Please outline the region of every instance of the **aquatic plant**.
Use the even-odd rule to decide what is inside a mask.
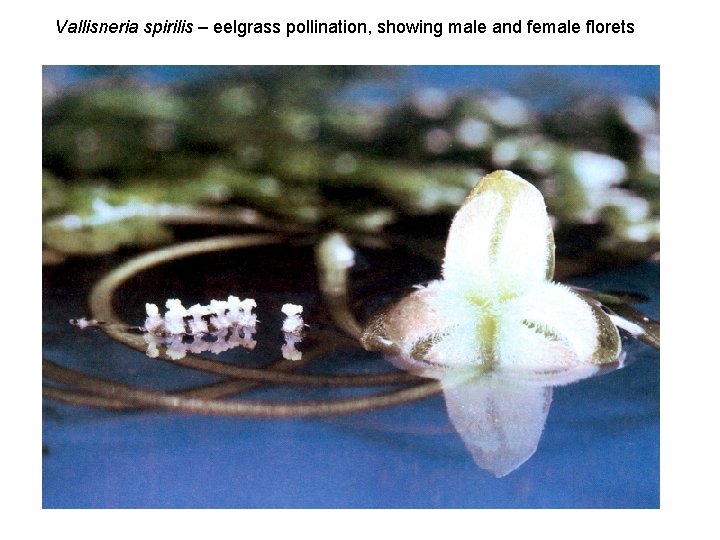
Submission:
[[[449,219],[483,170],[508,169],[518,172],[542,191],[555,224],[558,240],[578,257],[613,263],[659,256],[659,112],[656,100],[627,96],[604,97],[573,92],[572,80],[531,79],[510,94],[503,91],[471,89],[458,94],[427,86],[387,104],[343,99],[343,95],[365,81],[395,87],[392,75],[402,75],[402,70],[372,67],[302,66],[247,67],[199,69],[198,79],[166,85],[138,84],[132,68],[108,71],[106,80],[64,90],[52,84],[54,67],[46,68],[43,120],[43,256],[47,265],[71,256],[95,256],[128,247],[142,249],[185,237],[190,225],[297,230],[377,233],[411,221],[419,215]]]
[[[633,331],[633,324],[612,312],[588,292],[552,282],[556,258],[553,232],[542,195],[536,188],[512,172],[500,170],[485,176],[471,192],[454,217],[447,239],[441,279],[428,283],[371,318],[360,338],[365,349],[383,352],[393,364],[416,375],[438,379],[445,399],[448,416],[477,465],[498,477],[506,476],[528,460],[537,448],[551,404],[554,386],[568,384],[623,365],[621,340],[617,325]],[[636,326],[634,335],[644,335],[646,330]]]
[[[582,365],[601,365],[616,361],[621,351],[619,332],[607,314],[577,291],[553,282],[555,250],[552,228],[541,193],[528,182],[508,171],[496,171],[484,177],[470,193],[454,218],[447,238],[442,278],[420,288],[373,318],[364,331],[361,340],[366,349],[386,353],[394,364],[420,374],[443,375],[452,369],[468,369],[473,372],[495,369],[522,369],[540,371],[554,371]]]
[[[44,386],[45,396],[67,402],[113,408],[160,407],[178,411],[249,416],[284,417],[344,414],[395,405],[443,392],[449,420],[478,466],[501,478],[527,461],[537,450],[552,400],[553,388],[625,366],[619,329],[659,349],[659,324],[629,306],[626,298],[554,283],[555,251],[553,230],[542,195],[535,187],[510,171],[497,171],[482,178],[470,192],[450,224],[441,278],[419,287],[360,324],[349,301],[350,275],[356,263],[356,251],[347,235],[335,232],[314,238],[319,292],[336,329],[328,333],[316,327],[309,331],[312,348],[296,350],[304,335],[303,306],[287,303],[283,304],[281,363],[255,370],[197,356],[206,352],[219,354],[236,348],[255,349],[256,301],[235,297],[185,308],[179,299],[168,299],[164,317],[155,304],[146,303],[146,322],[132,334],[111,309],[113,291],[135,273],[176,258],[207,252],[281,243],[276,235],[246,235],[215,238],[177,245],[133,259],[104,277],[92,290],[92,319],[71,320],[79,328],[99,326],[115,339],[155,359],[229,378],[221,384],[168,393],[135,388],[73,372],[44,360],[45,378],[73,387]],[[402,385],[401,389],[356,397],[303,402],[257,402],[239,399],[218,399],[252,387],[260,381],[278,384],[338,387]],[[406,373],[312,374],[292,371],[320,355],[339,348],[339,329],[351,338],[342,344],[380,352]],[[362,243],[368,236],[353,239]]]

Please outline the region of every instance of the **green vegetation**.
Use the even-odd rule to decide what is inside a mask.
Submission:
[[[568,95],[561,105],[548,110],[532,106],[533,100],[494,92],[466,92],[458,95],[425,88],[389,104],[376,105],[339,98],[343,91],[363,81],[393,83],[399,74],[384,68],[308,66],[286,67],[209,68],[206,76],[171,85],[150,85],[138,82],[132,69],[110,72],[98,82],[53,93],[47,91],[43,112],[43,240],[46,253],[88,255],[113,251],[122,246],[142,247],[171,241],[177,224],[199,224],[379,232],[410,221],[411,217],[437,215],[449,220],[483,172],[507,168],[527,178],[543,192],[555,225],[559,249],[587,251],[619,259],[646,258],[659,250],[658,106],[643,99],[621,96],[614,99]],[[590,239],[581,246],[563,245],[564,232],[581,230]],[[445,232],[404,227],[404,234],[441,238]],[[526,95],[534,90],[529,80]]]

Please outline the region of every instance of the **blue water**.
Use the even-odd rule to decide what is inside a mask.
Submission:
[[[477,467],[449,422],[441,395],[392,408],[330,418],[278,420],[211,417],[155,411],[119,413],[45,402],[43,429],[43,506],[47,508],[107,507],[358,508],[657,508],[659,504],[659,354],[643,344],[628,347],[635,361],[622,370],[555,389],[552,405],[536,454],[508,476],[498,479]],[[43,314],[45,319],[44,354],[53,361],[142,386],[153,380],[178,385],[178,369],[111,342],[98,332],[80,332],[66,324],[68,311],[76,314],[84,309],[82,295],[70,285],[68,290],[47,289]],[[659,316],[659,264],[647,263],[574,281],[581,286],[634,291],[651,299],[640,307],[649,315]],[[291,396],[300,389],[284,388],[267,391],[274,397]],[[185,384],[207,382],[208,375],[185,375]],[[354,353],[345,353],[342,360],[352,362]],[[259,389],[251,397],[263,396]]]

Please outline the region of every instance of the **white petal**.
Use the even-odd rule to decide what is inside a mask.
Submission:
[[[521,296],[506,302],[500,311],[496,341],[496,350],[499,366],[503,368],[521,368],[538,370],[563,368],[586,364],[600,364],[615,361],[620,352],[620,343],[617,329],[603,312],[586,302],[582,297],[563,285],[551,283],[545,283],[535,287]]]
[[[401,299],[398,303],[374,316],[364,331],[360,341],[366,349],[384,353],[393,364],[402,369],[427,377],[442,377],[447,369],[464,367],[476,369],[486,362],[476,329],[478,318],[483,316],[481,309],[459,296],[442,281],[434,281],[426,288],[421,289]]]
[[[554,267],[554,243],[551,225],[542,195],[534,186],[509,171],[496,171],[484,177],[468,196],[455,216],[448,235],[443,272],[444,279],[464,289],[472,296],[483,297],[513,295],[524,291],[536,284],[552,278]]]

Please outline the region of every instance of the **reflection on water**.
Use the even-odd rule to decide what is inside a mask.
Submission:
[[[601,371],[597,366],[580,366],[567,371],[529,376],[511,372],[493,371],[471,379],[459,380],[451,373],[440,379],[449,418],[478,466],[498,477],[507,475],[525,463],[536,451],[552,401],[553,386],[569,384],[597,374]]]
[[[620,331],[626,319],[610,312],[596,296],[553,281],[555,274],[555,240],[551,221],[541,192],[526,180],[509,171],[496,171],[483,177],[469,194],[454,217],[447,238],[441,276],[372,315],[359,338],[365,349],[382,353],[396,366],[417,375],[440,380],[450,419],[478,465],[499,477],[514,471],[535,452],[549,409],[553,386],[580,380],[621,362],[622,348]],[[638,336],[645,333],[644,327],[633,325]],[[649,318],[639,318],[647,326]]]
[[[439,381],[444,397],[449,418],[477,465],[498,477],[507,475],[525,463],[536,451],[552,401],[553,387],[567,385],[623,367],[626,363],[627,353],[619,351],[620,336],[617,329],[622,330],[625,337],[632,336],[659,349],[659,323],[632,308],[619,296],[572,288],[573,294],[583,294],[583,299],[596,313],[601,314],[615,325],[612,329],[618,337],[618,355],[584,363],[568,356],[565,344],[569,341],[558,332],[547,335],[544,341],[511,345],[517,349],[523,346],[525,363],[511,364],[503,361],[502,355],[509,347],[478,347],[474,341],[476,332],[471,324],[463,326],[450,316],[438,316],[432,284],[403,297],[391,307],[382,309],[372,317],[360,339],[366,349],[383,352],[386,359],[396,367],[414,375]],[[506,337],[514,342],[521,341],[524,335],[517,333]],[[456,346],[460,338],[471,346]],[[444,342],[454,340],[453,347],[447,347]],[[542,362],[526,361],[542,357]],[[544,312],[553,311],[551,305]]]
[[[167,356],[174,360],[182,359],[189,353],[199,354],[205,352],[210,352],[214,354],[219,354],[240,347],[247,350],[253,350],[257,344],[254,337],[257,328],[253,327],[236,327],[218,332],[192,335],[180,334],[165,336],[161,336],[147,332],[143,333],[143,338],[147,344],[146,355],[151,358],[158,358],[163,348]]]
[[[293,332],[284,332],[285,343],[282,345],[281,350],[283,359],[287,360],[298,361],[302,359],[302,352],[296,349],[296,345],[302,341],[302,336]]]
[[[244,326],[216,332],[197,334],[179,334],[163,336],[147,332],[143,333],[143,338],[147,345],[145,353],[149,358],[159,358],[163,351],[171,360],[179,360],[185,358],[188,353],[197,354],[209,352],[217,355],[238,348],[251,351],[256,348],[257,342],[254,337],[257,330],[255,326],[250,327]],[[302,335],[292,332],[283,332],[284,342],[281,348],[282,357],[286,360],[298,361],[302,359],[302,352],[295,347],[302,342]]]
[[[326,377],[300,373],[278,376],[273,369],[252,370],[194,356],[207,352],[218,354],[240,348],[250,352],[256,348],[257,316],[249,311],[258,305],[253,301],[245,307],[232,295],[226,303],[211,302],[211,307],[198,305],[186,310],[177,299],[168,302],[168,313],[162,318],[154,305],[146,304],[148,318],[141,330],[155,328],[156,332],[144,332],[137,348],[152,358],[184,362],[177,365],[238,378],[251,376],[255,379],[303,385],[331,386],[356,385],[411,384],[406,390],[355,399],[289,404],[267,402],[262,404],[234,400],[231,405],[216,398],[234,394],[245,382],[235,381],[213,389],[213,399],[185,401],[179,392],[173,396],[126,388],[118,390],[111,381],[98,379],[85,383],[74,373],[71,381],[97,397],[92,401],[99,406],[118,406],[100,398],[125,399],[123,406],[159,406],[195,412],[288,417],[339,414],[400,404],[442,391],[449,420],[477,465],[497,477],[508,475],[526,462],[536,451],[547,419],[555,386],[566,385],[622,367],[626,356],[622,353],[615,361],[598,364],[567,364],[547,362],[533,368],[471,363],[433,362],[426,348],[412,347],[413,355],[385,355],[388,361],[408,374],[408,379],[378,375],[374,384],[372,376],[360,375],[345,378],[333,374]],[[280,311],[286,316],[284,321],[268,319],[270,326],[283,331],[284,343],[278,343],[283,360],[297,367],[304,354],[296,348],[305,337],[301,305],[284,303]],[[320,282],[332,315],[351,335],[358,324],[348,310],[346,276],[328,271],[320,274]],[[595,310],[607,312],[608,305],[624,316],[612,314],[618,326],[657,324],[639,312],[628,310],[624,297],[582,290]],[[138,328],[125,325],[105,307],[96,307],[94,315],[102,314],[109,323],[99,325],[121,342],[133,346]],[[397,336],[391,331],[385,334],[373,333],[373,337],[388,345],[385,352],[398,350],[392,344],[409,340],[407,333]],[[324,346],[333,349],[336,344],[309,331],[310,342],[326,342]],[[64,400],[89,402],[88,395],[64,394]],[[73,322],[80,328],[98,325],[95,320],[80,319]],[[394,329],[386,324],[368,326],[375,331]],[[190,391],[203,396],[209,390],[199,387]],[[400,323],[411,324],[414,317],[400,317]],[[109,305],[110,295],[101,297],[101,306]],[[359,340],[367,346],[368,329]],[[174,323],[180,333],[168,334]],[[438,382],[417,384],[424,378]],[[242,314],[252,317],[252,326],[244,325],[249,319]],[[107,277],[95,289],[103,290]],[[260,342],[267,346],[268,338],[261,336]],[[201,332],[190,332],[201,323]],[[54,372],[49,368],[47,376],[52,380]],[[337,283],[329,281],[328,276],[335,276]],[[128,277],[124,270],[117,275]],[[421,312],[428,312],[423,303]],[[328,240],[338,241],[337,235]],[[308,360],[315,355],[309,351]]]
[[[256,297],[261,308],[253,350],[237,347],[210,358],[209,351],[200,357],[188,350],[184,359],[170,363],[160,343],[158,361],[147,361],[147,343],[139,333],[124,332],[138,342],[135,349],[123,340],[105,339],[109,324],[81,331],[67,324],[67,316],[82,315],[108,321],[107,309],[86,310],[87,283],[95,283],[106,271],[85,265],[47,272],[44,349],[55,365],[43,365],[47,408],[44,441],[51,450],[43,462],[47,505],[66,504],[70,497],[87,505],[113,505],[113,495],[138,506],[169,505],[166,492],[148,491],[148,483],[161,486],[167,477],[177,477],[171,488],[184,496],[198,491],[213,506],[470,506],[657,506],[657,356],[646,345],[635,343],[643,361],[629,352],[635,364],[608,377],[597,377],[553,391],[553,387],[574,382],[594,373],[569,371],[523,377],[517,372],[495,370],[466,376],[417,379],[411,373],[387,370],[380,355],[367,353],[336,332],[317,296],[294,294],[312,273],[312,248],[284,245],[265,250],[227,250],[215,260],[210,254],[167,262],[128,279],[102,298],[107,305],[113,297],[122,315],[115,323],[139,324],[147,300],[177,296],[191,303],[219,296],[228,283],[226,269],[240,270],[245,280],[240,290]],[[357,257],[367,268],[353,275],[352,308],[363,319],[401,292],[390,285],[401,282],[410,259],[418,273],[407,277],[405,283],[425,281],[436,268],[403,251],[404,269],[391,265],[385,249],[361,249]],[[657,313],[657,264],[649,264],[575,281],[585,287],[627,289],[654,297],[641,308],[651,314]],[[281,306],[288,300],[303,305],[309,327],[300,345],[302,360],[277,363],[284,341]],[[76,477],[86,484],[112,477],[113,483],[79,490]],[[300,495],[291,489],[311,482],[319,489]],[[190,479],[209,473],[211,478],[184,490]],[[88,446],[67,445],[77,437],[87,437]],[[569,479],[584,487],[582,492],[566,489]],[[316,420],[289,420],[291,416],[322,416]],[[283,283],[282,275],[296,276],[296,281]],[[213,269],[196,278],[198,268]],[[493,478],[515,469],[500,482]],[[147,494],[144,500],[125,493]],[[282,486],[270,480],[283,477]],[[107,455],[101,464],[92,460]]]
[[[477,465],[498,477],[504,476],[518,468],[535,453],[549,409],[552,397],[552,388],[525,384],[509,380],[498,374],[490,374],[478,379],[459,384],[442,384],[448,413],[451,421]]]

